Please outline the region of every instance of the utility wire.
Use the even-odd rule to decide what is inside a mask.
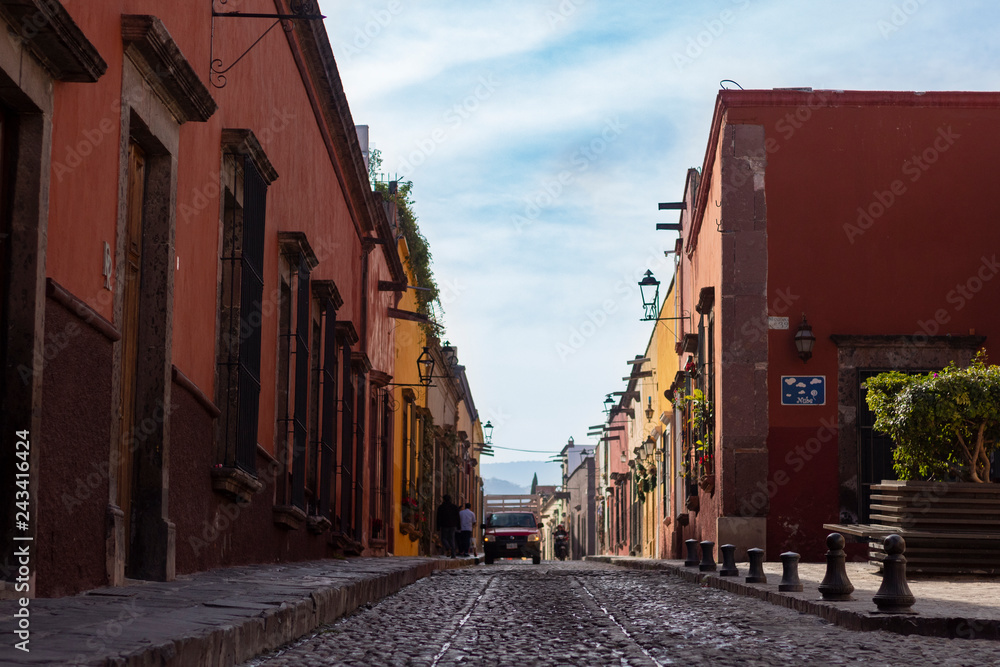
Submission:
[[[493,445],[489,446],[493,449],[501,449],[513,451],[536,453],[550,454],[554,455],[558,455],[561,453],[558,451],[546,450],[538,450],[522,449]],[[577,445],[583,447],[596,447],[596,445]]]

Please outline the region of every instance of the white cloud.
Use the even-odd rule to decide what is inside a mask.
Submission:
[[[633,284],[648,266],[667,284],[670,271],[661,253],[673,245],[674,234],[654,231],[655,222],[675,220],[675,215],[657,211],[656,203],[680,198],[687,168],[701,165],[720,79],[733,79],[747,88],[806,86],[831,89],[979,90],[1000,88],[996,43],[991,34],[998,10],[991,4],[926,2],[886,37],[879,27],[900,3],[853,0],[837,3],[803,3],[790,0],[717,0],[705,3],[572,0],[506,0],[502,3],[417,2],[410,0],[339,3],[323,0],[322,8],[356,123],[369,123],[374,145],[382,150],[387,170],[398,170],[413,154],[423,158],[411,173],[419,222],[431,245],[437,279],[459,285],[445,307],[449,338],[458,345],[480,410],[503,410],[507,423],[494,434],[498,444],[558,449],[570,434],[582,442],[585,427],[599,420],[603,394],[621,389],[625,360],[644,350],[651,326],[638,321],[641,309]],[[573,159],[617,117],[624,127],[582,171]],[[556,352],[609,302],[615,310],[566,357]],[[573,175],[554,196],[549,189],[565,170]],[[562,3],[574,11],[552,22]],[[538,400],[540,383],[556,400]],[[495,89],[479,97],[485,77]],[[694,58],[687,53],[691,40],[701,48]],[[512,220],[520,215],[529,221],[519,229]],[[691,60],[678,67],[677,54]],[[534,201],[538,213],[525,214]]]

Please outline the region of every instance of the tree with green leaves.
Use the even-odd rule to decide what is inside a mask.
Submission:
[[[880,374],[866,382],[868,406],[876,416],[874,427],[892,438],[895,444],[893,452],[894,468],[901,479],[954,477],[973,482],[988,482],[990,478],[990,455],[997,449],[1000,438],[1000,367],[987,364],[985,354],[980,351],[967,368],[960,368],[953,362],[941,371],[920,375],[909,375],[895,371]]]
[[[396,191],[391,194],[389,183],[379,179],[382,158],[379,149],[372,149],[369,158],[369,176],[374,190],[387,200],[395,203],[398,209],[400,230],[407,244],[409,255],[407,262],[414,276],[416,286],[424,289],[416,291],[417,301],[417,312],[428,318],[434,325],[421,325],[427,338],[437,335],[442,323],[443,308],[440,301],[440,292],[431,268],[432,257],[428,241],[421,232],[413,208],[412,190],[413,186],[412,181],[402,181],[397,183]]]

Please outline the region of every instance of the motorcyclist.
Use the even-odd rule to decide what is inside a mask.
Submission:
[[[563,525],[559,523],[553,532],[556,557],[562,559],[568,556],[568,533]]]

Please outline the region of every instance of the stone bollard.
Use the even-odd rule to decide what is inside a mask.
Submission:
[[[720,552],[722,556],[723,566],[720,572],[720,576],[739,576],[739,572],[735,560],[735,545],[727,544],[720,547]]]
[[[747,550],[747,555],[749,562],[749,571],[748,575],[745,579],[745,583],[767,583],[766,575],[763,569],[763,562],[765,553],[763,549],[757,548],[752,548]]]
[[[689,567],[699,565],[699,559],[697,553],[698,541],[694,539],[685,540],[685,544],[687,549],[687,557],[684,563],[684,566]]]
[[[803,592],[803,585],[798,576],[798,564],[800,556],[798,553],[790,552],[786,552],[780,555],[783,568],[782,578],[777,589],[781,592]]]
[[[699,567],[699,571],[716,571],[716,563],[714,559],[714,542],[710,541],[702,541],[700,544],[701,548],[702,558]]]
[[[883,542],[883,548],[886,554],[883,564],[883,581],[873,600],[878,608],[878,613],[897,614],[917,614],[911,608],[916,601],[908,586],[906,579],[905,541],[901,536],[893,534],[886,537]]]
[[[845,541],[844,537],[838,533],[831,533],[826,540],[828,550],[826,554],[827,564],[825,576],[818,588],[823,600],[836,601],[848,601],[853,600],[851,594],[854,590],[854,586],[850,583],[846,570],[846,555],[844,551]]]

